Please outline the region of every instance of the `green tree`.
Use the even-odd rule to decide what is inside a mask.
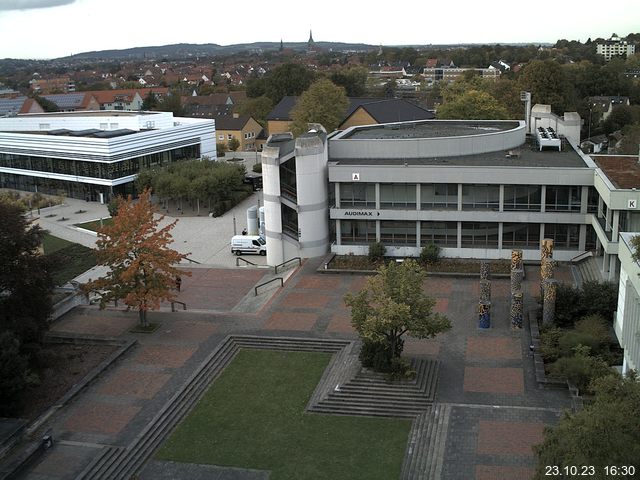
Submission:
[[[595,474],[588,477],[597,480],[606,480],[614,477],[605,475],[605,467],[612,465],[634,465],[638,469],[637,461],[640,457],[640,383],[634,372],[625,378],[615,375],[609,375],[594,381],[595,401],[574,414],[567,413],[556,426],[546,428],[543,443],[535,448],[538,464],[534,479],[541,480],[549,477],[545,474],[547,465],[570,466],[590,465],[595,467]]]
[[[437,119],[504,119],[508,118],[508,113],[498,102],[498,101],[489,94],[485,92],[474,90],[470,90],[454,100],[446,103],[437,109]]]
[[[251,116],[264,127],[266,126],[266,117],[273,107],[273,101],[268,97],[263,95],[256,98],[248,98],[236,107],[234,109],[238,114],[243,115]]]
[[[603,127],[606,134],[609,134],[622,129],[626,126],[638,122],[638,110],[636,106],[618,105],[613,107],[612,112],[603,123]]]
[[[41,96],[35,95],[33,98],[43,109],[46,112],[57,112],[60,110],[59,109],[58,105],[54,102],[46,98]]]
[[[330,80],[336,85],[344,87],[347,97],[361,97],[365,95],[366,91],[366,83],[368,75],[368,70],[364,67],[358,66],[339,70],[331,75]]]
[[[345,304],[351,308],[351,321],[353,326],[363,340],[365,344],[382,346],[379,350],[384,352],[385,360],[382,364],[392,370],[400,359],[403,346],[402,336],[407,333],[416,338],[431,338],[451,328],[451,323],[444,315],[434,312],[435,300],[424,293],[423,284],[426,277],[425,271],[412,259],[399,264],[391,262],[379,268],[377,275],[368,278],[365,287],[357,294],[348,293],[344,298]]]
[[[181,96],[178,92],[170,92],[162,98],[162,99],[158,104],[156,109],[160,111],[168,112],[172,112],[176,116],[184,116],[184,109],[181,102]]]
[[[216,143],[216,148],[217,156],[220,157],[224,157],[228,149],[226,142],[220,142]]]
[[[523,68],[519,81],[521,89],[531,92],[533,104],[546,104],[551,105],[552,110],[560,114],[575,109],[575,101],[573,87],[569,82],[562,68],[557,62],[550,60],[533,60]]]
[[[637,124],[628,125],[624,127],[622,131],[623,135],[621,141],[621,145],[618,153],[623,154],[627,154],[631,155],[638,154],[640,143],[640,124],[636,123]]]
[[[232,139],[227,142],[229,150],[235,152],[240,147],[240,143],[238,139],[234,137]]]
[[[344,118],[348,105],[348,100],[346,96],[344,88],[336,86],[330,80],[322,79],[314,83],[300,97],[292,113],[293,122],[291,128],[294,135],[299,135],[307,131],[307,123],[320,123],[328,132],[332,132],[337,127]]]
[[[0,333],[0,416],[12,416],[16,414],[20,404],[20,400],[29,382],[30,377],[27,356],[21,352],[20,342],[13,332],[9,331],[4,331]]]
[[[155,94],[150,90],[147,95],[144,99],[141,108],[146,111],[149,110],[154,110],[157,108],[158,104],[158,100]]]
[[[17,205],[4,201],[0,201],[0,331],[10,331],[14,333],[21,344],[39,343],[43,332],[47,327],[47,320],[51,310],[51,294],[53,287],[49,261],[38,253],[44,232],[36,225],[30,224],[23,215],[22,209]]]
[[[315,78],[315,73],[301,65],[291,63],[287,63],[276,68],[262,79],[264,83],[264,88],[262,93],[271,99],[274,105],[278,103],[285,96],[296,96],[300,95],[307,90]],[[260,89],[254,89],[255,93],[260,92]]]
[[[175,268],[177,264],[187,256],[168,247],[172,241],[171,232],[178,220],[160,228],[159,224],[165,216],[154,216],[155,210],[150,199],[150,191],[146,189],[135,203],[131,197],[120,203],[118,214],[111,225],[103,227],[98,231],[97,252],[98,264],[108,267],[108,271],[105,276],[84,285],[85,290],[99,292],[101,296],[100,307],[104,308],[108,302],[115,300],[123,300],[128,307],[138,310],[141,326],[148,326],[147,311],[159,309],[161,301],[171,301],[175,299],[173,289],[176,277],[191,274]]]

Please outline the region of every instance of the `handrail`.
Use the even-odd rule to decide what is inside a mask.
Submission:
[[[175,306],[176,303],[181,305],[183,306],[183,310],[187,311],[186,303],[175,300],[171,302],[171,311],[174,312],[176,311]]]
[[[258,265],[252,262],[241,257],[236,257],[236,266],[239,266],[239,261],[242,261],[246,263],[254,266],[258,266]]]
[[[278,272],[278,268],[283,266],[293,261],[298,260],[300,266],[301,264],[301,257],[294,257],[290,259],[276,266],[275,266],[274,270],[276,275]]]
[[[593,256],[593,252],[591,251],[586,251],[577,255],[570,259],[569,263],[576,263],[585,259]]]
[[[277,277],[258,285],[254,287],[254,292],[256,297],[258,294],[258,288],[264,286],[277,280],[279,280],[281,284],[280,286],[283,287],[283,278],[281,277]]]
[[[192,263],[199,264],[201,264],[201,262],[199,262],[190,258],[186,257],[184,257],[184,259]]]

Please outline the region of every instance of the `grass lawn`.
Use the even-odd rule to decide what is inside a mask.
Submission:
[[[101,226],[101,222],[100,220],[95,220],[93,221],[77,224],[75,226],[88,230],[92,231],[97,232]],[[102,226],[109,226],[113,224],[112,218],[103,218],[102,221]]]
[[[330,354],[299,352],[284,352],[243,349],[210,388],[192,411],[175,430],[156,454],[159,459],[190,463],[210,464],[272,471],[271,480],[340,479],[386,480],[399,477],[411,422],[409,419],[395,419],[340,416],[304,413],[304,409],[330,358]]]
[[[46,233],[43,238],[43,247],[45,255],[52,258],[54,262],[53,277],[55,285],[62,285],[96,265],[95,255],[92,249],[79,244],[73,243]]]

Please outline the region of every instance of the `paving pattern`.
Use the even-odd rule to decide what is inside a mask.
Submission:
[[[237,313],[238,305],[253,297],[253,286],[264,278],[265,270],[193,268],[193,277],[183,277],[180,299],[188,304],[188,311],[172,313],[166,310],[150,313],[150,320],[161,324],[153,334],[136,334],[128,332],[138,321],[135,313],[112,308],[102,311],[92,307],[74,309],[53,326],[54,331],[138,339],[138,344],[48,422],[56,440],[55,446],[31,466],[24,477],[39,480],[74,479],[93,462],[127,455],[172,398],[178,396],[188,380],[229,335],[247,334],[265,337],[292,337],[346,341],[357,340],[343,298],[345,293],[359,291],[366,281],[366,276],[317,274],[318,260],[310,260],[289,278],[284,287],[272,292],[274,298],[248,313]],[[406,338],[405,355],[439,362],[438,386],[432,406],[415,420],[402,478],[457,480],[531,478],[535,462],[531,447],[541,440],[543,427],[557,422],[563,409],[571,407],[567,392],[539,389],[535,380],[527,330],[515,332],[509,328],[508,279],[492,280],[492,327],[480,331],[476,312],[478,279],[428,277],[424,289],[436,299],[436,310],[446,314],[452,321],[452,330],[432,340]],[[528,305],[539,291],[539,276],[528,268],[525,284]],[[264,478],[264,473],[234,469],[232,479]],[[203,475],[224,475],[218,470],[195,466],[191,469]],[[142,478],[154,478],[149,472],[163,470],[154,460]],[[568,275],[559,267],[557,276]]]

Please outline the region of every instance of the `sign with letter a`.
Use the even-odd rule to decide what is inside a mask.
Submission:
[[[360,179],[360,174],[358,173],[352,173],[352,181],[359,181]]]

